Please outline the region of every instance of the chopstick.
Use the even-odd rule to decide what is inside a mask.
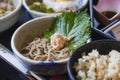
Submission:
[[[41,76],[39,76],[32,71],[29,70],[28,73],[29,74],[37,80],[47,80]]]

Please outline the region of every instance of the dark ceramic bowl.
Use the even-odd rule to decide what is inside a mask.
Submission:
[[[93,49],[97,49],[100,53],[101,54],[108,54],[111,50],[115,50],[120,51],[120,42],[113,40],[108,40],[110,39],[106,40],[98,40],[87,44],[79,48],[74,52],[73,53],[73,54],[70,58],[68,62],[67,68],[68,74],[70,78],[70,80],[76,80],[76,74],[77,74],[74,69],[73,66],[74,64],[78,59],[79,58],[83,55],[80,54],[84,52],[87,53],[91,52]]]

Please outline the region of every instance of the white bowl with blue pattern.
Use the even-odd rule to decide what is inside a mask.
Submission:
[[[44,31],[49,28],[52,27],[51,24],[53,19],[52,17],[44,16],[45,17],[36,18],[29,21],[20,26],[13,34],[11,41],[11,47],[14,53],[14,54],[24,66],[28,67],[29,69],[30,70],[36,73],[36,74],[47,75],[56,75],[63,74],[67,72],[67,67],[66,67],[68,59],[69,58],[60,61],[56,61],[52,62],[54,61],[50,62],[40,61],[33,60],[26,57],[21,54],[21,50],[22,50],[24,46],[25,48],[25,44],[31,42],[35,37],[39,37],[43,35]]]

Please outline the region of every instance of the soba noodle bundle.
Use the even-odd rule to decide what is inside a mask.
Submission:
[[[51,50],[52,48],[52,46],[50,42],[49,42],[44,38],[35,38],[32,42],[28,44],[28,47],[27,45],[24,49],[23,47],[22,53],[24,56],[34,60],[41,61],[56,61],[64,59],[69,58],[70,54],[71,56],[72,50],[67,48],[63,48],[59,50]]]

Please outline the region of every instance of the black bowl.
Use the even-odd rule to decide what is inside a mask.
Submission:
[[[108,54],[111,50],[115,50],[120,51],[120,42],[113,40],[108,39],[106,40],[100,40],[94,41],[84,45],[83,46],[79,48],[74,52],[73,53],[70,58],[68,62],[67,67],[68,74],[71,80],[76,80],[76,77],[77,73],[76,73],[74,68],[73,67],[74,63],[77,62],[78,58],[81,58],[82,56],[81,52],[82,53],[85,52],[86,54],[90,52],[94,49],[97,49],[100,53],[101,54]]]

